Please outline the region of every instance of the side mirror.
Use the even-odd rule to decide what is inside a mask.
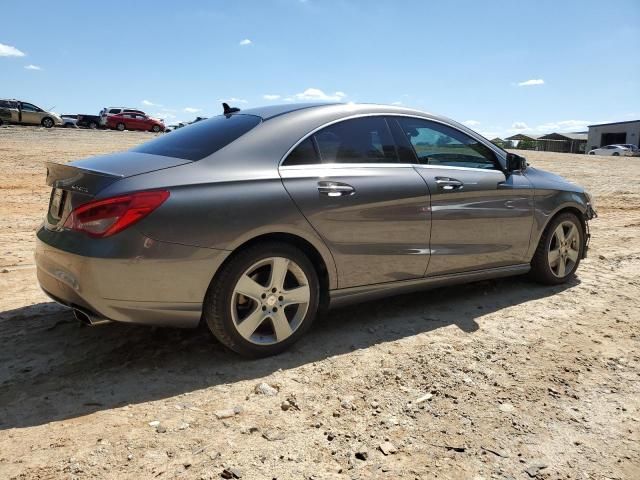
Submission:
[[[508,153],[506,158],[507,162],[507,171],[510,172],[518,171],[522,171],[526,170],[527,166],[526,158],[512,153]]]

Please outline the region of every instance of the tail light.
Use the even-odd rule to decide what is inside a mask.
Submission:
[[[88,202],[73,210],[65,222],[64,227],[73,230],[85,233],[92,237],[103,238],[113,235],[127,228],[148,215],[162,204],[170,195],[169,191],[159,190],[133,193],[126,195]]]

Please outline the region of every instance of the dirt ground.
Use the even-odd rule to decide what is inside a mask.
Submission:
[[[49,301],[37,286],[33,259],[34,233],[46,210],[49,192],[44,183],[43,160],[65,161],[127,148],[150,138],[152,134],[11,127],[0,129],[0,409],[0,478],[30,479],[87,478],[130,479],[149,478],[338,479],[639,479],[640,469],[640,158],[629,159],[529,152],[529,163],[562,175],[587,187],[595,195],[599,218],[592,222],[592,247],[576,279],[561,287],[541,287],[521,277],[417,293],[334,311],[289,352],[271,359],[245,361],[216,344],[205,332],[147,328],[120,324],[80,327],[68,310]],[[270,388],[256,389],[264,381]]]

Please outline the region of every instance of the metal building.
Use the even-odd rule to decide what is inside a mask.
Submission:
[[[552,133],[538,137],[536,141],[537,142],[538,150],[547,151],[552,151],[566,153],[585,153],[585,150],[587,142],[587,133],[577,132],[579,133]]]
[[[640,120],[629,121],[601,124],[589,125],[588,130],[587,150],[593,149],[608,145],[617,144],[632,144],[638,146],[640,141]]]

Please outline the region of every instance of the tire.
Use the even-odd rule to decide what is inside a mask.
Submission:
[[[160,127],[158,125],[154,125],[152,128],[152,132],[157,133],[160,131]]]
[[[617,152],[615,152],[611,155],[614,156],[618,156],[621,155]]]
[[[52,128],[54,125],[54,121],[50,117],[46,117],[42,119],[41,124],[43,127],[48,128]]]
[[[123,131],[127,128],[126,127],[124,123],[119,123],[116,125],[116,129],[119,131]]]
[[[590,152],[587,154],[591,155],[595,155],[595,152]]]
[[[96,122],[90,122],[88,126],[89,129],[96,129],[98,125],[97,124]]]
[[[552,219],[546,228],[541,238],[531,263],[531,276],[540,283],[550,285],[557,285],[565,282],[574,275],[578,267],[584,251],[584,231],[581,223],[575,214],[567,212],[558,215]],[[565,244],[563,244],[559,236],[561,226]],[[552,252],[557,252],[557,261],[551,258],[556,257]]]
[[[204,302],[203,317],[214,336],[225,346],[243,356],[257,358],[278,354],[291,346],[310,328],[317,314],[320,296],[319,280],[316,271],[308,257],[296,247],[285,243],[270,242],[250,247],[238,253],[225,264],[211,283]],[[272,281],[274,271],[276,278]]]

